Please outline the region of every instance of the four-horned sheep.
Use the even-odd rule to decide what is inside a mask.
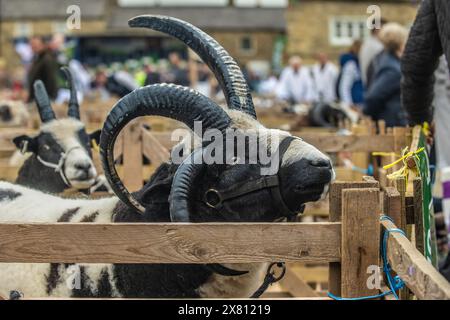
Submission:
[[[0,183],[0,222],[74,222],[97,223],[126,222],[271,222],[295,218],[307,202],[318,200],[326,192],[334,174],[329,158],[314,147],[284,131],[265,128],[257,121],[251,95],[240,69],[232,57],[210,36],[186,22],[170,17],[145,15],[129,20],[130,27],[144,27],[166,33],[184,42],[202,58],[216,76],[227,100],[227,107],[222,108],[208,98],[191,89],[175,85],[159,84],[137,89],[118,101],[107,116],[100,138],[100,153],[105,174],[116,196],[94,200],[64,199],[15,184]],[[8,296],[11,290],[19,291],[26,297],[58,296],[93,297],[249,297],[261,284],[266,264],[94,264],[0,264],[0,295]],[[114,167],[114,143],[121,129],[136,117],[153,115],[179,120],[193,130],[196,123],[201,123],[200,142],[196,144],[191,153],[183,154],[181,163],[174,160],[174,152],[168,161],[160,166],[141,190],[131,193],[125,188]],[[211,130],[225,137],[231,132],[237,134],[248,134],[255,146],[274,156],[269,163],[251,162],[251,146],[238,158],[234,156],[229,159],[225,141],[216,151],[223,147],[223,160],[210,163],[203,160],[210,154],[213,141],[205,138]],[[81,279],[81,287],[73,290],[66,285],[72,267],[77,269]],[[277,169],[273,173],[262,170],[272,165]]]

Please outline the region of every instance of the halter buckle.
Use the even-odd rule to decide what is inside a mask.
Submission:
[[[217,208],[220,204],[221,205],[223,200],[219,191],[215,189],[209,189],[205,192],[204,197],[205,202],[209,207],[213,208]]]

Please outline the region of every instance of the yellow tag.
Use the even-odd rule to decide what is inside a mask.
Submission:
[[[100,150],[98,145],[96,141],[97,140],[92,139],[91,141],[92,149],[97,152],[101,151]]]

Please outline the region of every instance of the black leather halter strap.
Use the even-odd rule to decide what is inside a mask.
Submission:
[[[202,200],[209,206],[217,209],[221,207],[224,201],[242,196],[255,191],[269,188],[276,207],[278,207],[283,216],[287,217],[288,221],[294,221],[298,213],[302,213],[304,209],[304,204],[301,208],[299,212],[292,211],[283,200],[280,188],[280,180],[277,174],[264,176],[257,179],[244,182],[223,190],[211,189],[207,190]],[[232,269],[219,264],[208,264],[204,266],[209,270],[223,276],[238,276],[248,273],[248,271],[241,271]],[[282,140],[277,151],[279,156],[279,168],[281,165],[283,156],[292,141],[300,138],[289,136]]]
[[[298,212],[291,211],[283,199],[280,189],[280,181],[277,173],[273,175],[268,175],[252,180],[243,182],[232,186],[226,189],[220,190],[212,188],[206,191],[202,199],[205,204],[212,208],[219,209],[225,201],[245,195],[263,189],[270,189],[271,195],[275,203],[275,206],[279,208],[282,215],[289,218],[297,214]],[[290,144],[297,137],[288,136],[282,140],[277,151],[279,156],[279,166],[281,166],[283,156]]]

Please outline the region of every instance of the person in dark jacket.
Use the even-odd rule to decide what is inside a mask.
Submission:
[[[445,54],[447,61],[450,61],[450,1],[446,0],[423,0],[420,7],[414,23],[411,29],[402,60],[401,66],[402,76],[402,103],[408,114],[410,125],[421,124],[426,121],[431,123],[432,119],[432,105],[434,94],[433,90],[435,78],[434,73],[439,64],[439,60],[441,55]]]
[[[28,102],[34,101],[34,94],[33,85],[35,81],[39,79],[42,80],[49,96],[52,100],[56,98],[58,89],[57,82],[57,76],[58,70],[57,63],[53,55],[50,51],[42,37],[34,36],[30,41],[30,45],[34,55],[32,63],[28,73]]]
[[[384,120],[387,127],[402,126],[406,126],[407,122],[406,118],[406,114],[401,105],[401,94],[400,90],[401,76],[400,58],[403,52],[407,36],[407,29],[396,23],[389,23],[384,25],[380,33],[380,39],[384,47],[383,52],[376,57],[374,73],[374,77],[365,97],[364,113],[370,116],[374,120]]]

